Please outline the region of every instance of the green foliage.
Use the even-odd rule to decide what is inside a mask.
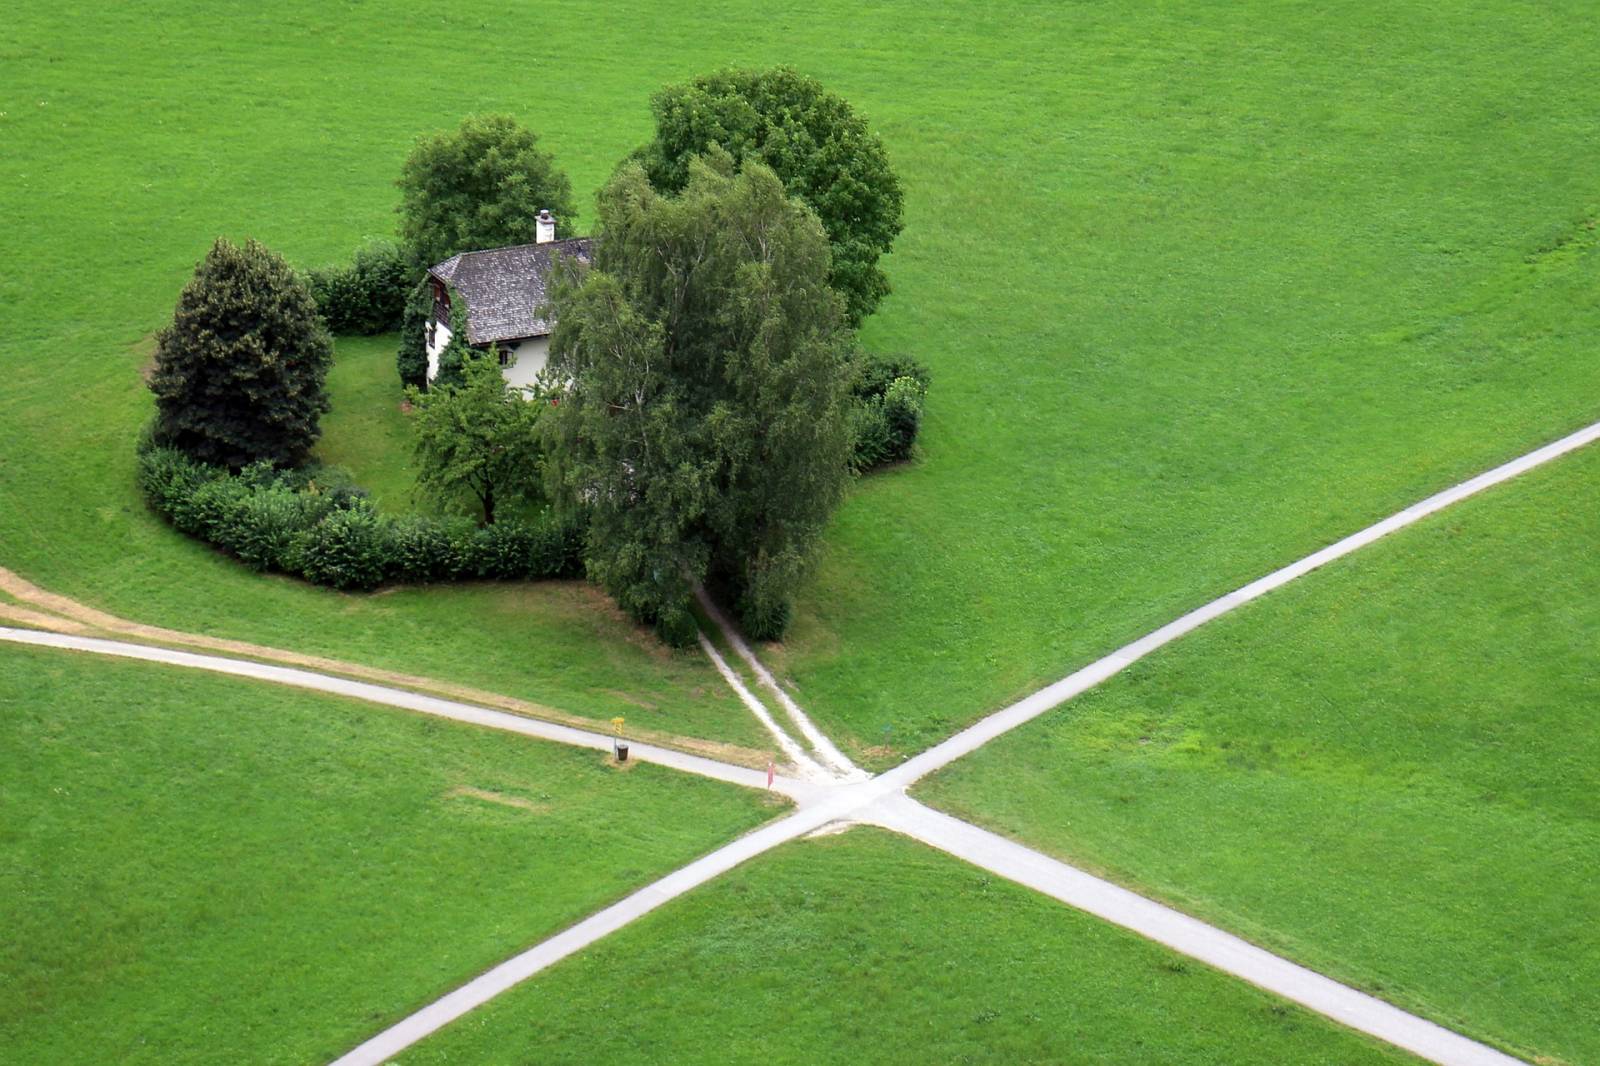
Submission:
[[[237,474],[196,462],[174,449],[153,447],[139,456],[139,481],[151,506],[180,530],[230,552],[254,569],[295,574],[312,582],[341,589],[366,590],[391,581],[418,583],[475,578],[522,580],[576,576],[582,569],[583,528],[576,519],[548,515],[538,522],[505,521],[480,529],[468,520],[382,514],[341,472],[321,467],[282,471],[257,463]]]
[[[439,353],[435,377],[428,387],[437,390],[445,390],[466,384],[466,368],[468,363],[480,359],[481,353],[473,351],[468,342],[468,318],[466,301],[452,288],[451,293],[451,304],[450,339]],[[424,353],[424,367],[427,358]]]
[[[815,555],[816,543],[848,480],[848,329],[843,325],[842,300],[827,284],[828,241],[810,208],[788,196],[769,167],[751,161],[738,176],[696,160],[680,196],[656,192],[639,166],[624,166],[599,197],[600,233],[594,265],[583,280],[556,286],[557,328],[551,344],[551,370],[571,383],[546,421],[554,479],[565,502],[590,514],[587,567],[626,610],[676,644],[692,640],[694,629],[687,608],[690,585],[704,578],[729,594],[752,633],[775,635],[788,618],[788,600]]]
[[[406,311],[408,295],[417,282],[416,274],[400,247],[392,241],[377,241],[359,247],[350,264],[316,269],[306,272],[307,285],[330,331],[336,334],[372,335],[401,328]]]
[[[427,325],[432,311],[432,296],[427,285],[420,283],[412,287],[405,302],[400,326],[401,340],[396,356],[396,370],[403,387],[426,388],[427,363],[426,338]]]
[[[328,409],[323,386],[333,347],[309,291],[282,258],[252,239],[241,248],[220,237],[199,265],[179,299],[172,323],[159,334],[150,387],[157,400],[152,440],[157,444],[174,447],[201,461],[237,469],[259,459],[286,466],[304,463],[320,432],[319,419]]]
[[[930,372],[923,364],[911,357],[904,355],[881,356],[858,352],[853,359],[854,373],[852,384],[852,393],[859,398],[882,397],[888,390],[890,385],[898,378],[907,377],[918,383],[924,394],[931,380]]]
[[[659,191],[678,192],[688,185],[691,159],[722,149],[740,163],[758,159],[776,172],[788,192],[810,205],[826,231],[832,248],[831,283],[844,296],[847,319],[855,325],[873,311],[890,287],[877,262],[889,250],[902,227],[903,193],[880,140],[845,99],[824,89],[819,82],[786,66],[763,70],[727,69],[659,90],[650,101],[657,125],[654,139],[634,153]]]
[[[532,401],[506,383],[493,354],[468,351],[460,385],[445,385],[443,369],[432,390],[426,393],[413,388],[408,394],[414,407],[412,419],[419,488],[445,507],[459,506],[470,496],[486,525],[493,524],[499,504],[538,499],[543,475],[538,422],[544,404]]]
[[[921,364],[907,357],[880,357],[859,355],[856,360],[852,392],[855,399],[852,418],[854,448],[852,464],[859,471],[909,458],[919,430],[929,373]]]
[[[387,538],[388,526],[370,504],[363,503],[356,506],[331,510],[306,536],[300,549],[302,572],[309,581],[343,590],[370,590],[382,583],[388,575],[388,563],[392,556],[392,548]]]
[[[507,115],[468,116],[455,131],[422,137],[406,160],[397,183],[401,191],[399,234],[415,269],[420,272],[459,252],[534,242],[536,238],[536,218],[543,208],[551,211],[560,226],[569,226],[575,214],[569,180],[547,153],[537,148],[538,136]]]

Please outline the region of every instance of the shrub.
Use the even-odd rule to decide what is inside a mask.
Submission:
[[[316,499],[295,492],[283,483],[271,483],[246,495],[232,518],[237,523],[225,545],[245,564],[258,571],[270,570],[293,573],[301,569],[300,534],[321,518]]]
[[[388,574],[392,548],[387,524],[369,504],[362,504],[331,510],[313,527],[302,534],[298,548],[302,573],[310,581],[343,590],[369,590],[380,585]]]
[[[464,520],[451,523],[420,515],[407,515],[393,520],[389,541],[391,574],[394,580],[411,583],[427,583],[457,579],[466,571],[465,546],[469,541],[472,531],[471,523]]]
[[[921,364],[905,356],[880,357],[861,354],[856,357],[856,373],[852,389],[857,405],[853,416],[854,446],[852,465],[858,472],[910,458],[920,427],[920,420],[928,383],[928,372]]]
[[[584,528],[578,520],[550,515],[532,523],[512,519],[479,530],[468,520],[415,515],[395,517],[377,513],[364,493],[337,467],[313,467],[281,471],[256,463],[235,474],[197,462],[170,448],[150,448],[139,456],[139,483],[152,507],[177,528],[229,552],[254,569],[294,574],[313,582],[342,589],[370,589],[388,580],[423,583],[467,578],[532,579],[581,575]]]
[[[173,448],[151,447],[139,456],[139,481],[141,489],[152,508],[177,526],[176,513],[205,481],[225,476],[225,472],[197,462]],[[194,531],[179,526],[185,533]]]
[[[399,245],[387,241],[370,243],[357,249],[350,264],[312,270],[307,273],[307,283],[318,309],[332,333],[369,335],[400,329],[415,278]]]
[[[919,431],[925,388],[911,377],[897,377],[883,395],[882,410],[889,436],[890,461],[900,461],[909,457]]]
[[[857,471],[864,471],[888,462],[891,451],[890,429],[881,397],[874,397],[858,401],[852,415],[852,428],[854,443],[852,466]]]
[[[925,393],[930,383],[930,376],[926,367],[911,357],[899,354],[886,356],[857,353],[854,359],[855,373],[852,391],[857,397],[866,398],[884,395],[892,383],[898,378],[907,377],[917,381]]]
[[[193,535],[231,550],[231,532],[236,524],[237,514],[250,490],[236,478],[222,477],[205,481],[181,503],[175,515],[175,525]]]

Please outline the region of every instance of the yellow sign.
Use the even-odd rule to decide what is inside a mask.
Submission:
[[[613,717],[610,721],[613,726],[615,735],[619,737],[622,735],[623,727],[625,720],[624,716]]]

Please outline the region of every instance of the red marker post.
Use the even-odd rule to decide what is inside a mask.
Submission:
[[[766,774],[766,786],[769,791],[772,787],[774,778],[774,764],[773,760],[769,758]]]

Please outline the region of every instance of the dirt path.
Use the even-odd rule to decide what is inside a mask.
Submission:
[[[596,720],[537,703],[450,682],[247,642],[181,631],[130,621],[41,588],[0,566],[0,591],[17,603],[0,602],[0,619],[14,624],[64,634],[126,638],[150,645],[204,650],[264,662],[277,663],[427,693],[583,729],[602,727]],[[632,738],[752,768],[765,768],[768,753],[737,745],[650,730],[629,729]]]

